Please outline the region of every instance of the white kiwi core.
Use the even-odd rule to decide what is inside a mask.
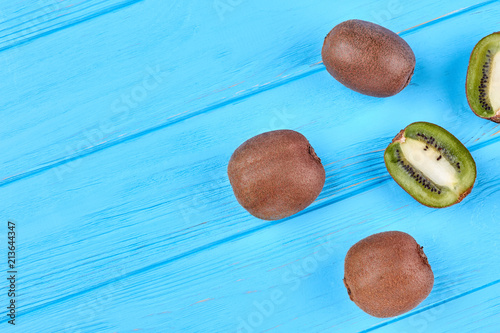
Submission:
[[[495,55],[493,59],[492,64],[489,93],[488,95],[493,111],[498,112],[500,111],[500,52]]]
[[[418,140],[407,138],[405,141],[400,143],[401,150],[405,158],[414,168],[419,170],[422,173],[430,180],[437,185],[447,187],[451,189],[455,189],[458,182],[458,175],[457,171],[443,155],[436,149],[432,146]]]

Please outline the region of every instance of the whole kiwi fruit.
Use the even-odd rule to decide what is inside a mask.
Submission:
[[[375,234],[361,240],[350,248],[345,259],[345,265],[344,282],[351,300],[366,313],[379,318],[392,317],[408,312],[422,302],[431,292],[434,281],[434,276],[422,247],[418,245],[414,238],[404,232],[390,231]]]
[[[339,24],[332,29],[325,38],[322,50],[322,58],[327,71],[336,79],[346,87],[363,94],[378,97],[387,97],[397,94],[409,84],[415,68],[415,56],[411,48],[403,39],[393,32],[379,25],[370,22],[359,20],[349,20]]]
[[[236,198],[241,205],[250,213],[256,217],[266,220],[275,220],[290,216],[304,209],[312,203],[320,193],[324,185],[325,179],[325,171],[320,159],[306,138],[301,134],[292,130],[277,130],[260,134],[246,141],[233,152],[228,165],[228,176]]]
[[[466,84],[466,92],[469,105],[475,114],[483,118],[489,119],[500,124],[500,31],[489,35],[480,40],[474,48],[471,54],[468,68]]]
[[[473,157],[464,145],[450,133],[440,126],[426,122],[417,122],[408,125],[405,129],[400,131],[386,149],[384,154],[384,158],[387,169],[395,181],[408,193],[415,199],[424,205],[435,208],[441,208],[453,205],[463,200],[472,190],[476,177],[476,167]]]

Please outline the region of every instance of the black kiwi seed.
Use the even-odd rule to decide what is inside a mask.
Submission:
[[[387,169],[396,182],[407,192],[418,201],[426,206],[439,208],[449,206],[459,202],[469,194],[472,189],[476,175],[475,163],[469,151],[450,133],[438,126],[430,123],[419,122],[409,125],[397,135],[385,151],[384,158]]]
[[[476,115],[496,122],[500,122],[500,59],[496,57],[500,50],[500,33],[494,33],[481,39],[474,48],[471,55],[467,75],[466,91],[469,104]]]

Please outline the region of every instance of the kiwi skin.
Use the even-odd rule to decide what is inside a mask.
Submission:
[[[304,209],[312,203],[320,193],[325,183],[325,171],[320,159],[306,138],[301,134],[292,130],[278,130],[260,134],[248,140],[236,149],[231,158],[228,165],[228,176],[237,200],[249,213],[263,220],[278,220],[292,215]]]
[[[421,246],[407,233],[396,231],[389,231],[375,234],[361,240],[350,248],[345,259],[345,265],[344,282],[351,300],[365,312],[375,317],[382,318],[393,317],[409,311],[422,302],[431,292],[434,282],[434,275]]]
[[[411,80],[415,66],[415,56],[409,45],[399,36],[393,32],[379,25],[370,22],[359,20],[349,20],[339,24],[332,29],[325,38],[322,50],[323,62],[328,72],[336,79],[345,86],[360,93],[376,97],[387,97],[395,95],[405,88]]]

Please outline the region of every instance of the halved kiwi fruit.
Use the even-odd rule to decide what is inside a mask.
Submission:
[[[449,132],[437,125],[425,122],[416,122],[408,126],[397,135],[385,151],[384,158],[387,169],[395,181],[416,200],[429,207],[440,208],[450,206],[459,202],[471,192],[476,176],[476,166],[471,154],[463,144]]]
[[[466,90],[469,105],[476,115],[483,118],[489,119],[495,122],[500,122],[500,31],[482,38],[474,48],[472,52],[467,73]]]

